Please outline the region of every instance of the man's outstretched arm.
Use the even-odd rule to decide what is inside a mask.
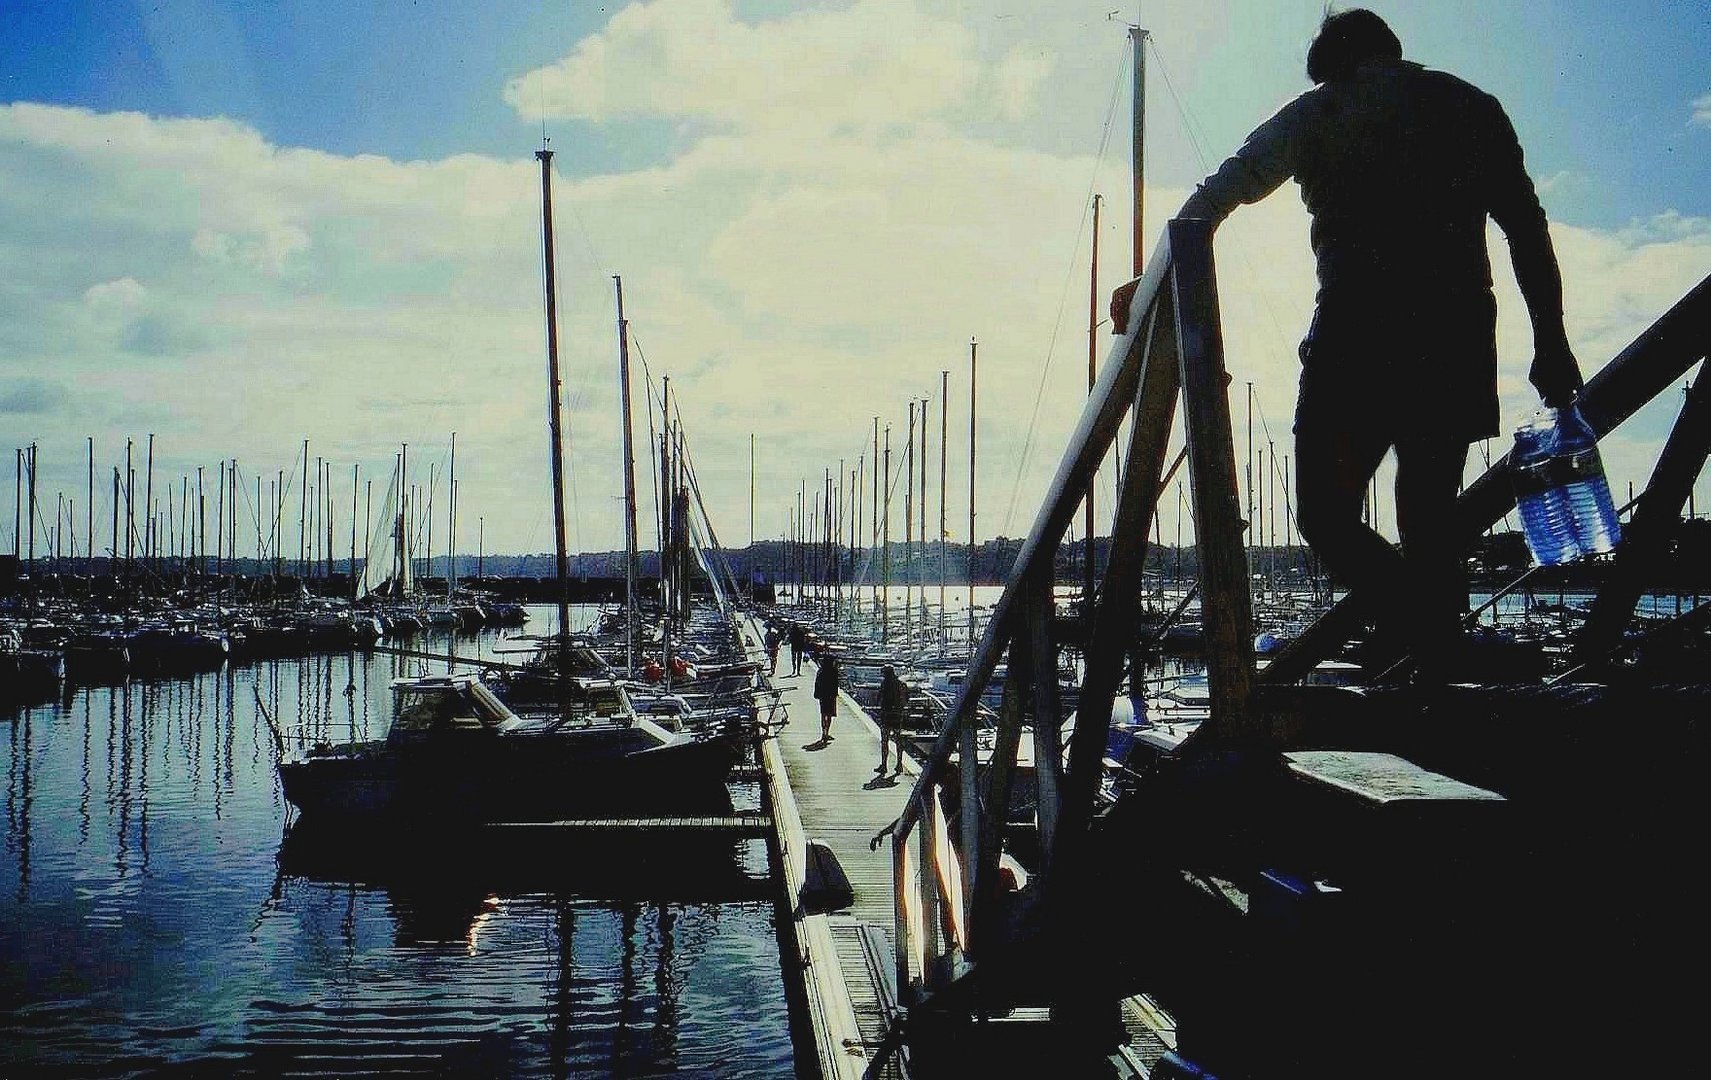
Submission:
[[[1293,175],[1303,122],[1304,100],[1299,97],[1250,134],[1244,144],[1213,173],[1205,178],[1174,216],[1211,221],[1215,227],[1240,205],[1256,202],[1268,195]],[[1110,312],[1115,334],[1126,334],[1129,311],[1138,279],[1118,287],[1113,293]]]

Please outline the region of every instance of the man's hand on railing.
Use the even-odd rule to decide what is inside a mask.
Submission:
[[[1110,314],[1113,333],[1119,336],[1127,333],[1128,316],[1135,292],[1141,279],[1136,278],[1118,287],[1113,292],[1110,304]]]
[[[894,820],[871,838],[869,842],[870,847],[870,851],[877,850],[885,838],[893,833],[897,827],[901,818]]]

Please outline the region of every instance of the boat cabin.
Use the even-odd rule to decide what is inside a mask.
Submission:
[[[419,733],[432,731],[502,729],[515,723],[519,718],[474,674],[395,679],[391,685],[395,700],[395,716],[392,731],[402,733]]]

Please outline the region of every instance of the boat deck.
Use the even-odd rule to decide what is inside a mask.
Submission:
[[[876,777],[880,732],[869,716],[844,693],[829,743],[821,745],[818,706],[812,695],[815,666],[805,661],[800,675],[791,675],[788,647],[781,651],[778,675],[773,681],[788,712],[788,724],[763,746],[762,756],[793,932],[822,1076],[861,1078],[875,1055],[897,1001],[893,969],[894,894],[890,842],[871,848],[870,840],[900,815],[919,770],[911,760],[897,779]],[[807,842],[821,842],[835,854],[853,889],[854,904],[829,915],[806,915],[796,902],[806,873]],[[764,631],[751,619],[744,622],[745,638],[760,643]],[[877,1074],[886,1077],[906,1077],[906,1069],[894,1060]]]

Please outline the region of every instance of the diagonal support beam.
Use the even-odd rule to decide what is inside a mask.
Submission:
[[[1641,495],[1613,563],[1612,572],[1592,604],[1592,609],[1574,644],[1572,659],[1577,664],[1594,662],[1610,654],[1620,643],[1644,587],[1643,573],[1656,568],[1665,559],[1682,511],[1711,451],[1711,364],[1703,365],[1666,440],[1646,489]]]
[[[1077,858],[1068,851],[1069,839],[1084,833],[1092,812],[1102,770],[1113,699],[1121,683],[1125,659],[1135,637],[1134,605],[1143,583],[1142,572],[1177,405],[1180,381],[1174,320],[1169,302],[1160,302],[1143,339],[1146,344],[1122,487],[1119,497],[1106,574],[1099,588],[1089,635],[1084,672],[1070,744],[1070,758],[1059,825],[1065,859]]]

